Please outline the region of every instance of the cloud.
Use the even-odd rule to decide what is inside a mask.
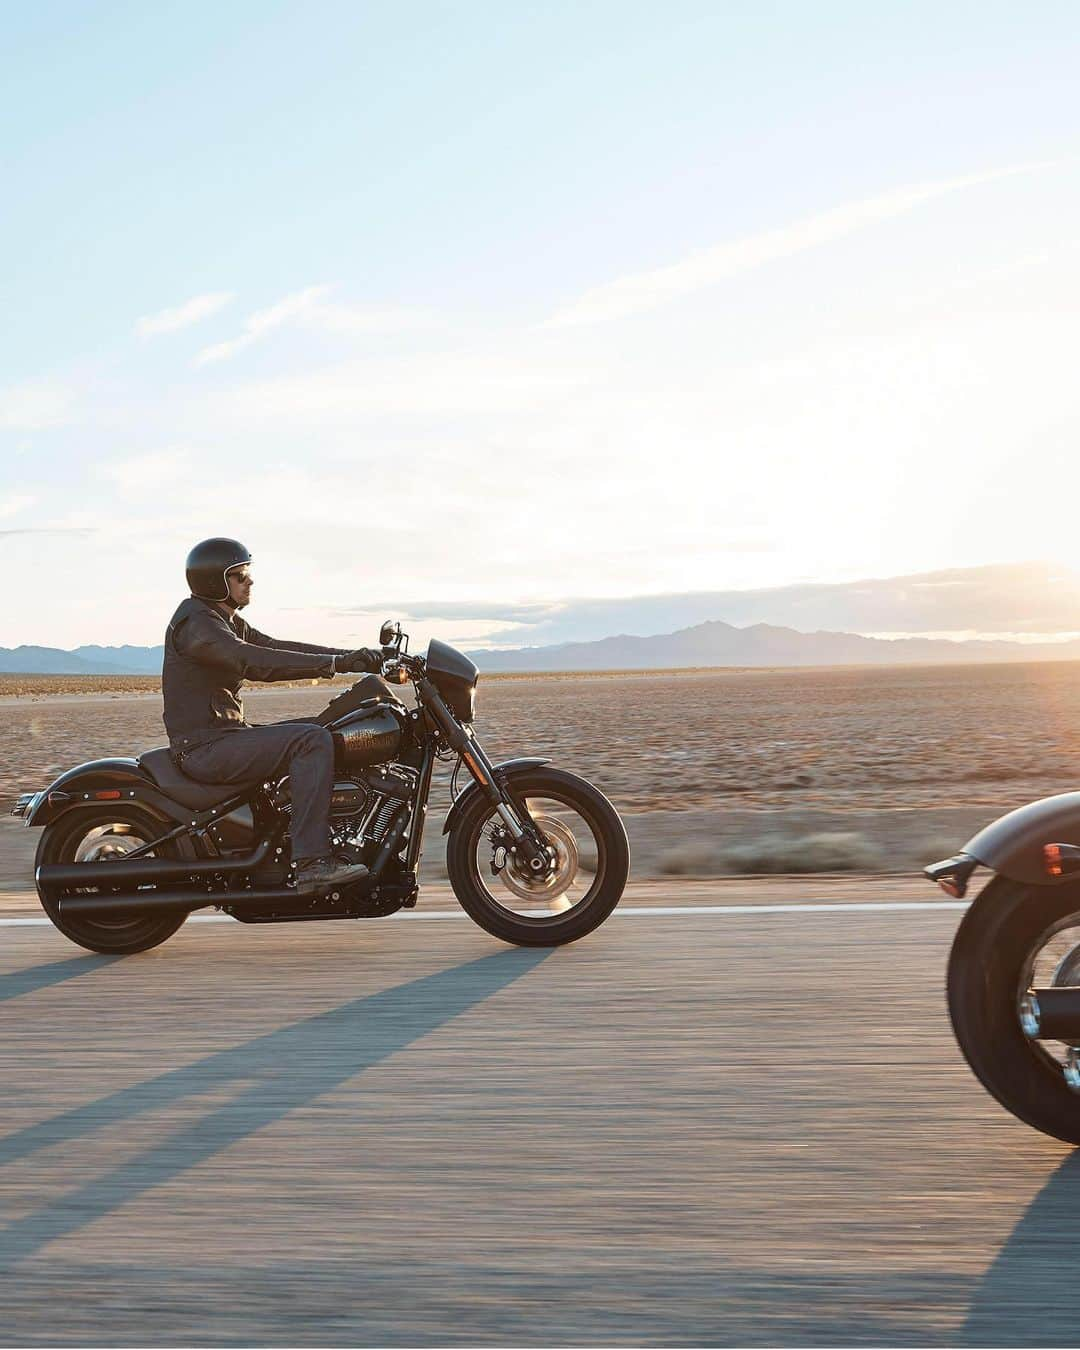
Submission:
[[[71,420],[70,406],[73,400],[73,392],[68,388],[44,381],[39,381],[0,388],[0,429],[23,431],[43,430],[63,425]]]
[[[16,494],[0,498],[0,519],[16,514],[34,503],[35,497],[24,494]]]
[[[719,283],[757,267],[833,241],[865,227],[905,213],[929,201],[965,189],[1049,167],[1054,161],[1039,161],[903,187],[876,196],[849,203],[778,228],[726,242],[696,252],[672,265],[628,275],[591,289],[553,315],[546,326],[567,326],[612,320],[656,307],[666,302]]]
[[[196,366],[228,359],[294,318],[328,292],[329,287],[320,285],[309,287],[285,297],[275,304],[252,314],[245,320],[242,333],[236,338],[210,346],[199,352],[195,360]]]
[[[816,583],[752,589],[501,603],[478,600],[377,602],[358,610],[335,608],[334,614],[378,613],[399,616],[405,621],[479,623],[479,640],[502,646],[546,645],[621,635],[652,636],[716,620],[740,626],[762,623],[792,627],[801,631],[845,631],[887,638],[933,633],[995,635],[1012,639],[1074,635],[1080,610],[1080,574],[1053,564],[1033,562],[970,568],[840,583]]]
[[[135,327],[136,334],[143,338],[174,332],[193,325],[217,313],[231,303],[234,298],[234,292],[215,292],[196,296],[176,307],[164,309],[155,314],[138,318]]]
[[[431,313],[402,306],[374,306],[350,305],[327,300],[331,287],[325,285],[313,285],[285,297],[270,307],[255,312],[245,320],[241,334],[232,339],[206,347],[195,358],[195,365],[205,365],[229,359],[282,327],[294,324],[310,330],[351,336],[432,329],[438,323]]]
[[[395,601],[374,602],[354,611],[339,609],[339,613],[368,613],[373,611],[400,614],[419,619],[441,618],[460,619],[495,619],[504,624],[537,624],[555,616],[566,608],[566,602],[504,603],[477,601]]]

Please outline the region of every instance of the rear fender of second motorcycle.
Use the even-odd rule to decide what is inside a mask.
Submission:
[[[963,847],[962,852],[999,874],[1023,883],[1047,885],[1076,880],[1075,874],[1058,879],[1048,876],[1043,849],[1047,843],[1064,843],[1080,845],[1080,792],[1070,792],[1044,798],[1018,808],[997,819],[976,834]]]
[[[26,826],[46,826],[67,811],[95,807],[111,802],[135,802],[160,819],[165,827],[170,829],[190,816],[190,811],[166,798],[133,758],[112,758],[93,761],[76,766],[62,774],[40,793],[25,817]]]
[[[447,834],[452,830],[461,816],[481,790],[474,780],[456,797],[446,818],[442,833]],[[493,766],[496,779],[503,779],[512,775],[514,771],[540,766],[550,762],[550,758],[517,758]]]

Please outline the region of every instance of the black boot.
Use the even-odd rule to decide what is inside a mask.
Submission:
[[[369,875],[368,868],[362,864],[347,863],[331,856],[296,860],[295,884],[297,893],[301,895],[320,894],[363,879]]]

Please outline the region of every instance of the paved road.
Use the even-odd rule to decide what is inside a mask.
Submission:
[[[767,1344],[1075,1344],[1074,1275],[1080,1251],[1080,1159],[1008,1118],[979,1089],[952,1046],[941,999],[942,970],[957,910],[831,908],[759,911],[618,915],[585,943],[546,954],[503,948],[463,918],[259,928],[193,922],[162,949],[120,962],[82,955],[48,927],[0,926],[0,1222],[3,1344]],[[822,898],[812,883],[771,884],[772,904]],[[680,891],[652,889],[637,902],[679,904]]]

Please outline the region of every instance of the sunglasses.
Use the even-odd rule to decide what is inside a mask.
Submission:
[[[252,584],[253,578],[249,573],[233,572],[227,573],[227,579],[231,581],[235,580],[243,584]]]

